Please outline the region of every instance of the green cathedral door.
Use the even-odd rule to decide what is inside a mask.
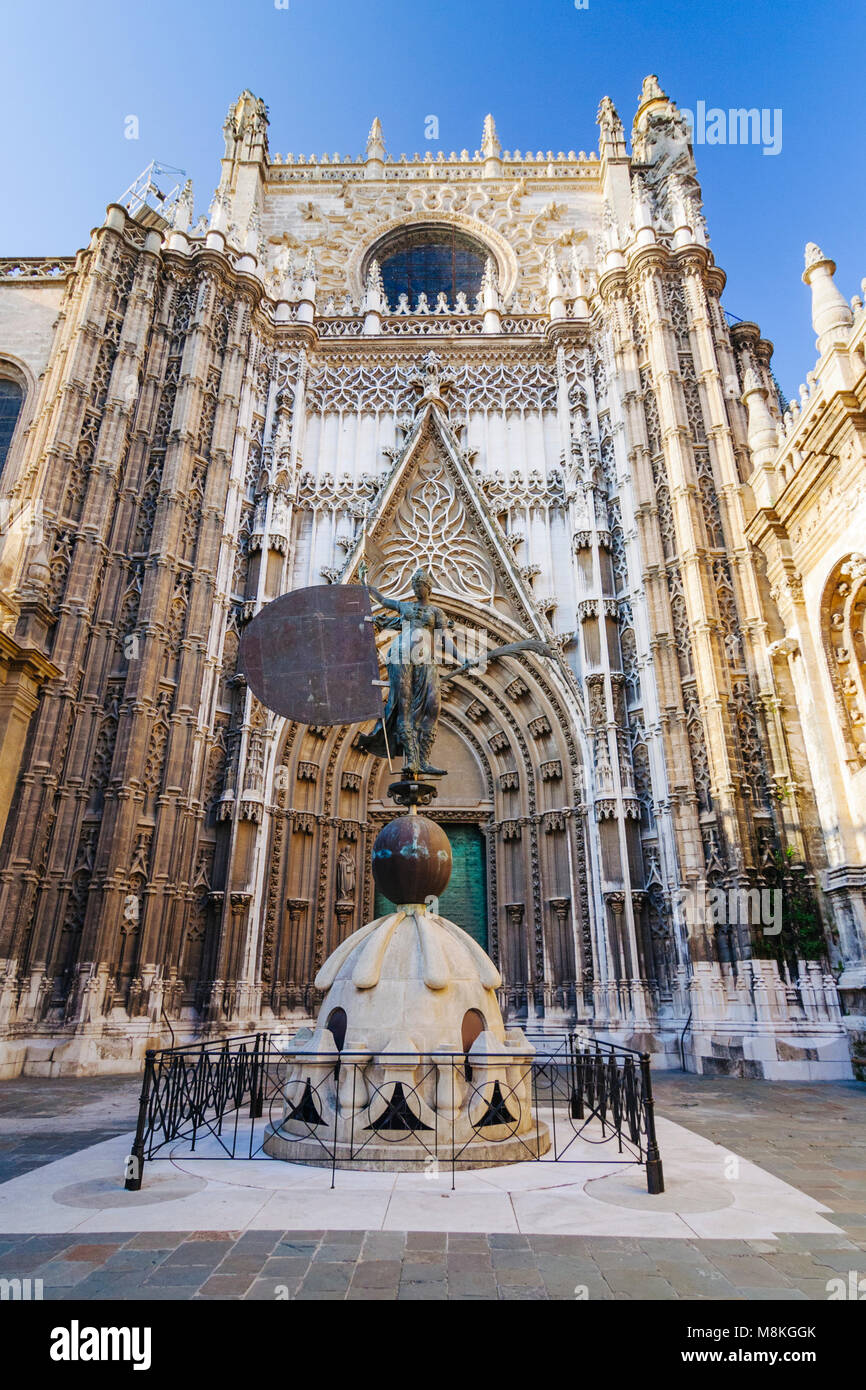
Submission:
[[[449,885],[439,899],[439,914],[459,925],[486,950],[488,945],[486,879],[483,836],[477,825],[452,824],[443,826],[447,833],[452,848],[453,868]],[[390,901],[377,889],[375,894],[374,917],[386,915],[392,908]]]

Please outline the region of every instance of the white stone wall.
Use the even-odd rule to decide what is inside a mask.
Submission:
[[[10,359],[24,367],[34,386],[46,367],[53,342],[58,312],[63,294],[63,282],[52,281],[24,284],[0,277],[0,360]]]

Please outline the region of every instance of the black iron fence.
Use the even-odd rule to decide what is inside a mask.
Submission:
[[[126,1189],[140,1190],[146,1162],[173,1157],[248,1160],[264,1157],[276,1138],[297,1146],[300,1161],[331,1167],[333,1186],[336,1169],[380,1159],[386,1144],[389,1166],[426,1161],[455,1171],[495,1161],[497,1145],[509,1140],[507,1161],[643,1164],[650,1194],[664,1191],[662,1163],[657,1142],[649,1055],[606,1041],[573,1034],[544,1040],[545,1050],[531,1055],[485,1054],[482,1065],[471,1056],[439,1055],[423,1062],[403,1054],[302,1054],[283,1037],[261,1033],[147,1052],[134,1143],[126,1165]],[[456,1127],[457,1093],[462,1097],[463,1126]],[[411,1082],[393,1078],[411,1075]]]

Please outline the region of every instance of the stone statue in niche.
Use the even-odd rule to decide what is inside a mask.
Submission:
[[[344,846],[337,858],[336,870],[337,882],[337,896],[339,902],[349,902],[354,901],[356,881],[356,868],[354,856],[349,846]]]

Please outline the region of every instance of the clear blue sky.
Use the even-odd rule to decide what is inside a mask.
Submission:
[[[801,275],[805,241],[816,240],[839,264],[838,282],[849,299],[866,275],[863,68],[866,10],[862,0],[590,0],[586,10],[567,0],[294,0],[280,10],[273,0],[210,0],[210,4],[169,0],[43,0],[42,4],[6,6],[0,73],[7,115],[1,154],[0,254],[67,254],[86,242],[90,229],[151,158],[184,168],[196,183],[197,212],[205,211],[218,176],[225,109],[246,86],[270,105],[272,152],[359,154],[373,115],[381,116],[390,153],[440,148],[424,140],[424,117],[438,115],[443,149],[478,148],[484,113],[492,110],[505,148],[595,149],[599,97],[611,95],[629,131],[642,80],[651,71],[680,106],[782,108],[784,144],[775,158],[756,146],[706,145],[696,149],[713,249],[729,280],[724,305],[742,318],[755,319],[776,345],[776,373],[789,395],[813,364],[814,342]],[[140,139],[124,138],[126,116],[139,117]]]

